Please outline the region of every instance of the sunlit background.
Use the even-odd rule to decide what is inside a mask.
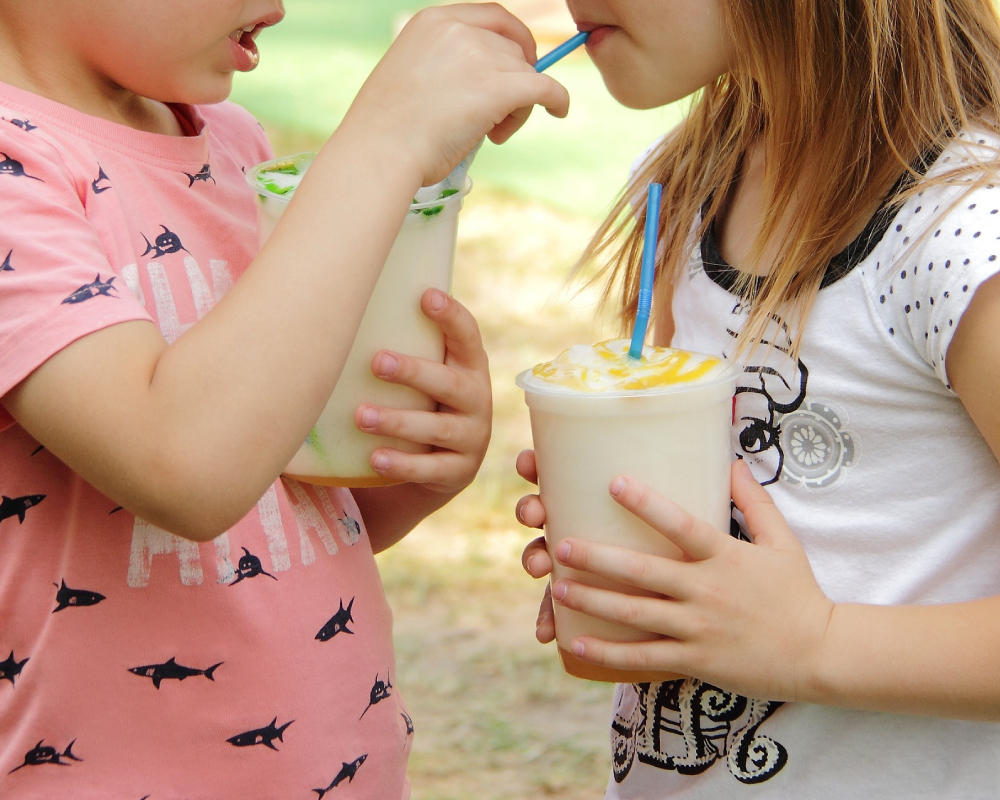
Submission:
[[[530,489],[513,471],[516,454],[531,443],[527,410],[513,381],[516,373],[574,344],[606,338],[616,331],[595,319],[593,293],[574,294],[562,285],[574,262],[624,182],[634,157],[678,120],[678,108],[641,112],[622,109],[606,93],[599,75],[581,50],[549,70],[572,94],[570,118],[558,121],[537,110],[517,137],[501,147],[486,143],[469,172],[475,184],[461,216],[453,293],[477,315],[490,357],[495,406],[494,439],[475,484],[378,560],[394,611],[398,666],[392,684],[405,695],[417,729],[410,771],[414,800],[522,800],[539,797],[575,800],[600,799],[609,773],[608,728],[612,687],[578,680],[562,674],[553,646],[541,646],[534,640],[534,620],[541,588],[519,568],[520,550],[532,536],[514,521],[514,503]],[[261,67],[238,80],[232,97],[260,119],[279,155],[316,150],[337,125],[364,80],[409,14],[432,3],[415,0],[285,0],[286,20],[260,37]],[[570,16],[559,0],[509,0],[505,4],[531,27],[542,54],[576,32]]]

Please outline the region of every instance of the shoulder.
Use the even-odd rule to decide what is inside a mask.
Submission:
[[[11,156],[15,154],[25,155],[59,164],[67,162],[66,134],[58,127],[39,120],[10,107],[0,104],[0,155]],[[6,169],[0,169],[0,175],[6,174]]]
[[[91,176],[84,167],[79,153],[80,145],[74,146],[60,129],[40,121],[33,122],[26,116],[12,116],[16,111],[0,106],[0,178],[4,188],[0,195],[0,203],[7,209],[37,200],[47,203],[54,200],[60,204],[82,205],[86,194],[86,186]],[[12,220],[5,214],[8,224]]]
[[[638,155],[634,159],[630,167],[629,174],[630,178],[634,177],[646,167],[648,163],[654,159],[656,154],[672,134],[668,133],[656,140],[648,146]]]
[[[938,156],[912,196],[901,209],[895,221],[898,242],[916,263],[948,264],[948,269],[995,264],[1000,256],[1000,134],[982,129],[971,129],[952,141]]]
[[[630,179],[635,179],[646,167],[651,165],[658,155],[664,151],[677,136],[683,124],[683,121],[655,140],[640,153],[633,161],[630,168],[629,175]]]
[[[1000,136],[984,131],[974,131],[954,140],[941,152],[923,180],[900,207],[874,257],[873,268],[865,271],[871,295],[885,326],[899,346],[910,348],[948,384],[945,368],[948,347],[961,318],[979,286],[1000,271],[1000,173],[996,163],[1000,154]]]

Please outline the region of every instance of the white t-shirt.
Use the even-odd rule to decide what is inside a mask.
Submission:
[[[864,233],[833,261],[804,329],[797,362],[789,357],[789,330],[776,322],[771,333],[777,347],[759,349],[745,365],[737,388],[733,448],[765,485],[804,546],[821,587],[832,600],[878,604],[923,604],[962,601],[1000,593],[1000,466],[948,383],[944,360],[955,329],[978,286],[1000,270],[1000,187],[984,186],[963,197],[967,185],[929,187],[897,210],[878,213]],[[1000,725],[856,711],[808,704],[784,704],[740,697],[693,679],[617,688],[611,728],[613,771],[606,797],[615,800],[679,798],[785,798],[791,799],[1000,798]],[[738,297],[729,291],[734,272],[720,257],[711,232],[694,251],[674,295],[675,347],[728,356],[746,315]],[[974,157],[980,137],[954,141],[930,168],[931,175]]]

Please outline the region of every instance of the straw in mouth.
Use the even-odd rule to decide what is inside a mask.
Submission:
[[[644,243],[637,311],[629,355],[634,360],[641,360],[643,347],[651,310],[657,243],[659,228],[659,216],[662,193],[662,184],[651,183],[648,192],[644,237]]]
[[[537,72],[542,72],[573,51],[585,43],[590,36],[590,32],[580,32],[538,60],[534,67]]]

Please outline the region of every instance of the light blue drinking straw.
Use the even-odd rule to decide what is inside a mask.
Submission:
[[[590,32],[580,32],[538,60],[534,68],[537,72],[541,73],[549,67],[585,43],[590,36]]]
[[[644,245],[641,269],[637,311],[629,355],[632,359],[637,360],[641,358],[651,310],[659,224],[659,216],[662,192],[662,184],[650,183],[648,194],[644,238]]]

